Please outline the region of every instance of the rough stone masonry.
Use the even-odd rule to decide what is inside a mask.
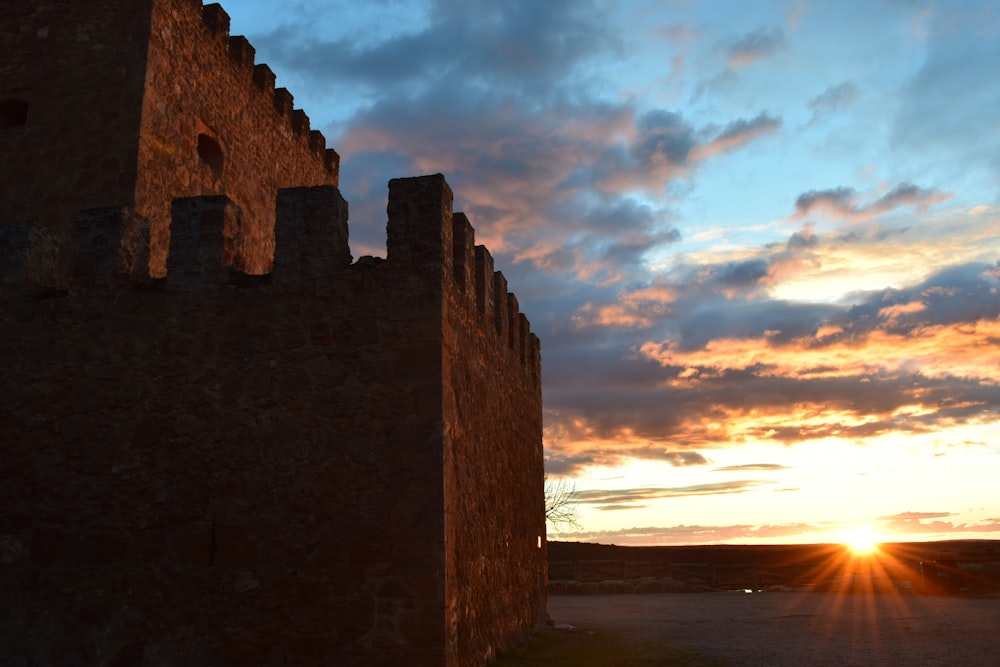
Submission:
[[[0,592],[0,658],[12,665],[475,665],[526,636],[544,615],[546,578],[539,342],[465,215],[452,212],[452,193],[441,174],[390,181],[386,257],[352,259],[348,245],[347,205],[337,187],[339,159],[264,65],[254,65],[250,43],[228,35],[228,18],[221,7],[190,0],[36,2],[9,0],[0,7],[0,153],[9,167],[0,171]]]

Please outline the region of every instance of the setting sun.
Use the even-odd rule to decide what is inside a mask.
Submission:
[[[869,526],[862,526],[846,532],[843,537],[843,542],[851,551],[854,555],[868,555],[878,550],[880,540],[880,536]]]

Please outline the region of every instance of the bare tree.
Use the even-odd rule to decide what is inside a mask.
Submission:
[[[566,525],[572,528],[580,528],[579,519],[579,511],[577,507],[577,491],[574,483],[566,478],[550,478],[546,472],[544,480],[545,510],[546,520],[555,527]]]

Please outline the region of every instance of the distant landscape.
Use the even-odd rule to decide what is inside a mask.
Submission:
[[[1000,591],[1000,540],[952,540],[935,542],[907,542],[882,544],[869,554],[857,554],[844,544],[768,545],[719,545],[635,547],[575,542],[548,542],[550,594],[691,592],[709,590],[763,590],[786,589],[864,591],[896,590],[932,594],[976,594]]]

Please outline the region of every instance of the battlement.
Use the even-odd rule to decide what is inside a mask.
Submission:
[[[348,205],[335,186],[285,188],[278,192],[274,237],[264,238],[235,202],[224,195],[180,198],[173,201],[166,275],[155,279],[149,272],[150,235],[147,222],[126,206],[79,212],[66,248],[42,227],[25,223],[0,225],[0,290],[6,298],[66,294],[96,289],[153,288],[164,292],[195,293],[235,286],[328,294],[344,272],[357,271],[374,281],[382,275],[370,273],[371,262],[352,263],[348,240]],[[452,294],[453,304],[467,311],[510,348],[532,376],[538,378],[540,346],[502,272],[494,270],[494,260],[487,247],[475,244],[475,231],[464,212],[452,213],[453,194],[442,174],[393,180],[389,182],[388,260],[376,264],[383,273],[415,277],[429,293],[438,290]],[[260,276],[247,268],[264,264],[273,268]],[[273,257],[262,256],[273,247]]]
[[[4,220],[30,221],[67,240],[78,211],[123,206],[149,221],[151,244],[150,267],[154,276],[164,275],[172,201],[178,198],[227,194],[253,222],[267,228],[274,225],[275,196],[280,188],[339,184],[340,157],[302,109],[295,108],[293,94],[276,84],[276,74],[265,64],[256,64],[256,50],[244,36],[230,36],[230,17],[220,5],[191,0],[137,0],[124,6],[111,0],[79,0],[73,3],[38,3],[31,0],[8,0],[0,10],[0,105],[6,121],[0,125],[0,150],[21,166],[0,174]],[[252,273],[263,274],[267,266],[251,266]],[[40,200],[38,192],[59,193]]]
[[[395,179],[389,182],[387,259],[408,271],[437,273],[454,290],[456,302],[463,308],[475,314],[483,323],[491,323],[496,334],[513,351],[536,379],[540,373],[540,344],[537,336],[530,331],[530,322],[520,312],[516,296],[507,290],[507,281],[502,272],[495,271],[492,255],[485,246],[475,244],[474,229],[464,213],[452,212],[453,194],[442,174]]]
[[[308,144],[311,150],[322,159],[325,169],[336,177],[339,173],[339,155],[333,148],[326,148],[325,136],[319,131],[310,129],[310,119],[302,109],[295,109],[292,95],[286,88],[275,88],[276,76],[266,64],[255,64],[256,50],[244,36],[230,36],[230,17],[220,4],[215,3],[202,6],[197,0],[190,0],[187,4],[194,6],[201,14],[202,23],[209,29],[211,36],[225,49],[234,65],[246,72],[246,77],[258,90],[272,98],[274,108],[280,115],[285,126],[289,127]]]
[[[230,36],[230,17],[221,4],[215,3],[204,5],[198,0],[166,0],[177,2],[183,7],[191,8],[199,15],[202,23],[208,30],[208,41],[217,43],[213,46],[221,53],[225,52],[232,63],[243,72],[246,80],[262,93],[270,97],[275,111],[279,114],[281,125],[292,129],[322,161],[325,169],[339,181],[339,155],[334,149],[326,147],[326,140],[322,132],[310,129],[310,119],[303,110],[294,108],[294,96],[285,88],[276,88],[276,76],[268,65],[255,63],[256,50],[243,35]],[[190,37],[197,39],[197,34]]]

